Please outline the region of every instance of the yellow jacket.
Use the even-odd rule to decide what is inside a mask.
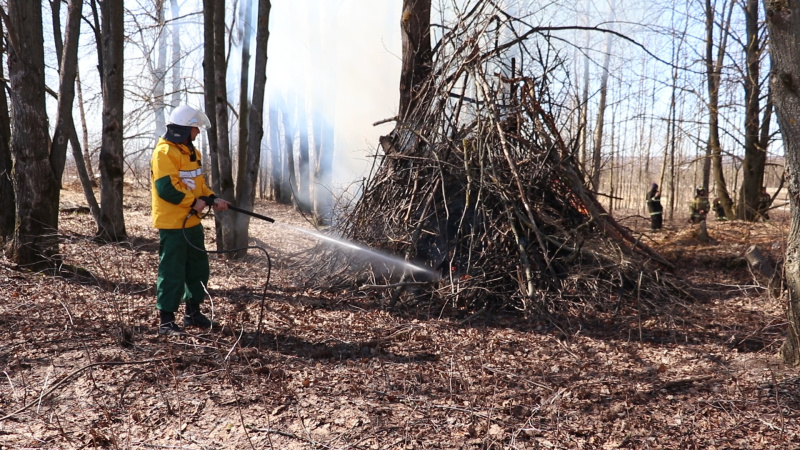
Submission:
[[[200,153],[195,149],[160,138],[153,153],[150,164],[151,174],[152,221],[154,228],[163,229],[179,229],[183,227],[186,220],[186,228],[198,225],[201,220],[196,214],[185,220],[196,200],[202,196],[214,197],[214,193],[207,185],[203,174]]]

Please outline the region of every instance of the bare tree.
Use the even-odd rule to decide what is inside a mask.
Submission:
[[[595,128],[593,147],[592,164],[591,183],[592,189],[597,193],[600,189],[600,174],[602,162],[602,149],[604,121],[608,90],[609,67],[611,57],[612,35],[608,33],[606,39],[603,66],[601,78],[600,93],[600,98],[597,113],[597,118]],[[612,3],[611,9],[613,14],[614,4]]]
[[[296,186],[297,200],[297,208],[304,213],[310,213],[313,209],[310,200],[310,165],[309,122],[310,124],[308,102],[304,99],[298,96],[297,107],[297,121],[299,134],[298,157],[298,170],[297,172],[298,182]]]
[[[204,104],[211,125],[206,131],[210,157],[212,189],[216,192],[220,192],[219,167],[216,160],[218,152],[217,134],[216,97],[216,66],[214,40],[214,24],[218,0],[203,0],[203,32],[204,36],[203,59]],[[216,234],[219,240],[219,228]]]
[[[67,29],[67,43],[63,47],[58,115],[55,137],[52,141],[48,133],[48,122],[45,104],[44,56],[41,0],[9,0],[7,14],[3,14],[6,21],[9,46],[9,71],[11,102],[11,119],[14,131],[10,140],[10,150],[14,161],[13,182],[16,198],[16,224],[11,245],[7,247],[8,257],[17,264],[34,270],[55,269],[60,265],[57,239],[59,194],[69,135],[75,129],[71,124],[71,112],[77,56],[77,43],[81,0],[71,1]]]
[[[8,80],[3,80],[0,90],[0,211],[4,211],[0,216],[0,243],[4,242],[7,238],[12,236],[14,232],[14,225],[16,217],[15,210],[15,197],[12,179],[12,164],[11,151],[9,145],[11,137],[10,127],[9,104],[6,94],[9,84]],[[0,67],[5,66],[5,54],[8,48],[4,46],[0,51]],[[5,34],[4,30],[3,21],[0,20],[0,34]]]
[[[124,150],[123,145],[124,85],[124,10],[122,2],[103,1],[101,7],[103,44],[102,49],[104,63],[102,72],[103,84],[103,133],[99,167],[101,178],[100,186],[101,202],[101,220],[97,234],[99,238],[106,241],[117,242],[127,239],[123,210]]]
[[[292,94],[288,102],[284,102],[281,107],[284,131],[284,138],[283,155],[285,160],[283,177],[284,181],[282,193],[282,198],[286,204],[291,203],[296,209],[298,199],[296,194],[297,188],[297,171],[295,161],[295,157],[294,142],[297,131],[297,109],[298,99],[296,94]]]
[[[264,101],[267,78],[266,74],[268,54],[269,24],[269,19],[271,8],[270,0],[259,0],[257,16],[256,49],[252,100],[249,104],[250,111],[248,122],[249,131],[246,146],[246,152],[241,156],[246,160],[245,169],[238,179],[237,192],[237,201],[240,206],[247,209],[253,209],[255,198],[255,186],[259,172],[261,153],[261,145],[264,132]],[[245,247],[248,243],[248,228],[250,216],[240,213],[236,218],[236,248]]]
[[[181,52],[180,25],[177,20],[180,15],[180,7],[177,0],[170,0],[172,17],[173,21],[170,28],[172,39],[171,52],[172,88],[171,104],[172,108],[179,106],[181,102],[183,91],[180,86],[181,82]]]
[[[315,113],[313,117],[315,156],[312,185],[313,185],[313,198],[314,216],[316,224],[325,224],[330,218],[333,206],[332,181],[335,139],[334,132],[336,116],[336,96],[328,95],[337,87],[337,76],[334,69],[331,74],[315,81],[313,86],[314,92]],[[337,67],[338,50],[336,41],[325,38],[322,32],[316,40],[319,44],[319,49],[326,67]],[[320,9],[325,13],[318,15],[319,20],[316,29],[320,31],[324,30],[329,21],[324,21],[323,17],[331,14],[336,15],[342,1],[319,0]]]
[[[276,201],[281,197],[281,177],[282,169],[281,161],[279,119],[280,113],[277,104],[278,102],[271,95],[269,103],[269,137],[270,147],[271,167],[269,179],[269,194],[272,199]]]
[[[101,215],[100,208],[96,200],[92,189],[94,180],[90,175],[91,165],[88,169],[81,146],[75,127],[72,109],[77,86],[81,113],[83,117],[83,108],[80,83],[78,75],[77,52],[83,2],[73,2],[69,4],[65,43],[61,41],[60,6],[59,1],[51,2],[51,9],[55,44],[61,79],[61,85],[59,91],[56,127],[53,142],[52,154],[62,154],[66,157],[67,140],[71,143],[75,163],[84,194],[95,222],[99,224]],[[85,136],[86,132],[85,119],[81,118]],[[63,169],[64,161],[60,161],[58,165]],[[59,173],[58,178],[63,178]]]
[[[722,69],[726,51],[727,40],[729,35],[731,18],[735,1],[731,1],[727,6],[727,17],[723,14],[719,40],[717,44],[717,50],[716,59],[714,55],[714,46],[715,42],[714,35],[716,12],[716,1],[705,0],[706,24],[705,61],[707,74],[708,102],[708,127],[707,158],[710,158],[713,168],[714,179],[718,196],[727,216],[732,217],[732,201],[728,192],[722,164],[722,152],[720,140],[719,109],[719,99]],[[708,192],[709,180],[709,159],[705,160],[703,174],[703,186]]]
[[[151,67],[153,90],[150,102],[155,118],[154,141],[157,141],[159,136],[163,133],[166,128],[165,99],[165,86],[167,70],[167,55],[168,51],[164,0],[155,0],[155,10],[156,26],[160,31],[157,38],[155,64],[150,52],[145,54],[147,62]]]
[[[214,81],[212,85],[206,84],[206,103],[209,107],[208,97],[213,96],[212,105],[215,118],[213,122],[216,140],[216,145],[211,145],[210,149],[213,183],[213,190],[220,196],[229,200],[235,199],[230,140],[228,128],[228,111],[226,41],[225,0],[209,0],[205,5],[206,17],[206,38],[212,39],[205,42],[206,47],[211,47],[212,51],[209,59],[204,60],[207,71],[209,64],[213,70],[211,74]],[[232,214],[220,214],[215,216],[217,221],[217,248],[233,248],[235,241],[234,219]],[[209,56],[207,48],[205,56]]]
[[[402,52],[402,63],[400,81],[399,117],[403,120],[416,106],[421,85],[429,76],[431,69],[432,51],[430,33],[431,0],[403,0],[403,10],[401,18]]]
[[[773,63],[770,78],[770,83],[782,135],[786,151],[787,181],[791,214],[791,222],[787,245],[784,270],[789,294],[787,311],[788,319],[787,338],[782,347],[780,353],[785,363],[794,366],[800,365],[800,204],[798,200],[800,196],[800,121],[796,120],[800,113],[800,55],[797,51],[796,43],[800,40],[800,0],[765,0],[767,23],[771,39],[770,49]]]
[[[242,28],[241,33],[241,60],[239,90],[239,118],[237,156],[237,176],[236,197],[239,198],[241,194],[242,185],[247,169],[247,159],[249,128],[249,124],[250,102],[249,98],[250,52],[250,42],[252,35],[252,25],[251,21],[252,9],[252,1],[247,1],[245,5],[240,6],[240,12]]]
[[[738,201],[737,218],[745,220],[754,220],[761,216],[758,213],[759,194],[764,183],[764,173],[767,157],[766,151],[768,140],[764,141],[763,136],[768,135],[771,115],[770,96],[767,96],[767,102],[765,106],[764,121],[760,121],[761,113],[761,58],[762,48],[760,39],[759,12],[759,0],[747,0],[745,5],[746,29],[745,55],[746,59],[744,78],[745,103],[744,144],[745,155],[742,164],[743,179],[740,194]]]

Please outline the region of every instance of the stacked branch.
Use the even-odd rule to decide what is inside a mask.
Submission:
[[[328,276],[315,279],[338,285],[386,284],[393,304],[403,293],[424,299],[451,301],[466,308],[511,307],[525,311],[557,309],[566,303],[619,304],[626,296],[653,302],[672,293],[657,278],[657,272],[671,265],[616,222],[588,190],[574,157],[574,147],[561,136],[559,118],[569,114],[558,107],[561,99],[552,90],[554,85],[567,85],[566,79],[558,79],[563,63],[544,34],[512,32],[522,24],[503,13],[475,10],[459,20],[437,45],[432,76],[420,91],[416,109],[397,125],[391,135],[382,137],[377,166],[365,185],[362,196],[344,218],[339,231],[345,237],[430,268],[435,274],[412,272],[401,266],[389,267],[366,260],[357,261],[359,252],[330,251],[326,257],[314,261],[327,261]],[[417,282],[433,280],[426,289]],[[517,70],[522,61],[528,73]],[[511,35],[505,43],[499,38]]]

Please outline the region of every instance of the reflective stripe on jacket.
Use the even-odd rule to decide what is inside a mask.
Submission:
[[[200,153],[186,145],[173,143],[160,137],[153,154],[150,164],[151,174],[152,224],[157,229],[181,229],[184,225],[184,220],[191,211],[191,207],[198,197],[214,195],[207,185],[202,170]],[[194,215],[186,221],[186,228],[198,225],[201,221],[198,216]]]

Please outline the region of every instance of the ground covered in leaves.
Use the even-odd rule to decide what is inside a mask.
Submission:
[[[752,276],[742,255],[754,243],[777,260],[785,247],[787,223],[777,216],[769,223],[708,222],[712,243],[699,243],[684,220],[670,221],[662,232],[650,233],[643,221],[622,221],[678,268],[669,276],[689,282],[688,299],[665,305],[660,316],[637,314],[635,304],[604,313],[581,307],[558,321],[485,314],[468,321],[454,309],[440,310],[403,304],[389,312],[365,291],[317,292],[298,286],[283,258],[314,244],[284,225],[305,226],[302,218],[286,207],[259,201],[255,210],[276,219],[276,224],[253,222],[252,236],[271,256],[253,250],[245,260],[231,262],[212,256],[208,307],[225,328],[205,334],[193,329],[189,338],[157,336],[154,285],[157,266],[157,234],[149,225],[149,192],[131,187],[126,192],[128,245],[101,245],[92,241],[93,221],[79,206],[83,204],[79,187],[64,190],[60,221],[64,261],[87,270],[93,277],[54,278],[18,270],[0,258],[0,449],[47,448],[178,449],[329,449],[462,448],[669,449],[796,448],[800,435],[800,376],[797,369],[784,367],[775,356],[785,332],[784,297],[771,295]],[[269,273],[266,302],[261,297]],[[215,248],[210,231],[207,247]]]

